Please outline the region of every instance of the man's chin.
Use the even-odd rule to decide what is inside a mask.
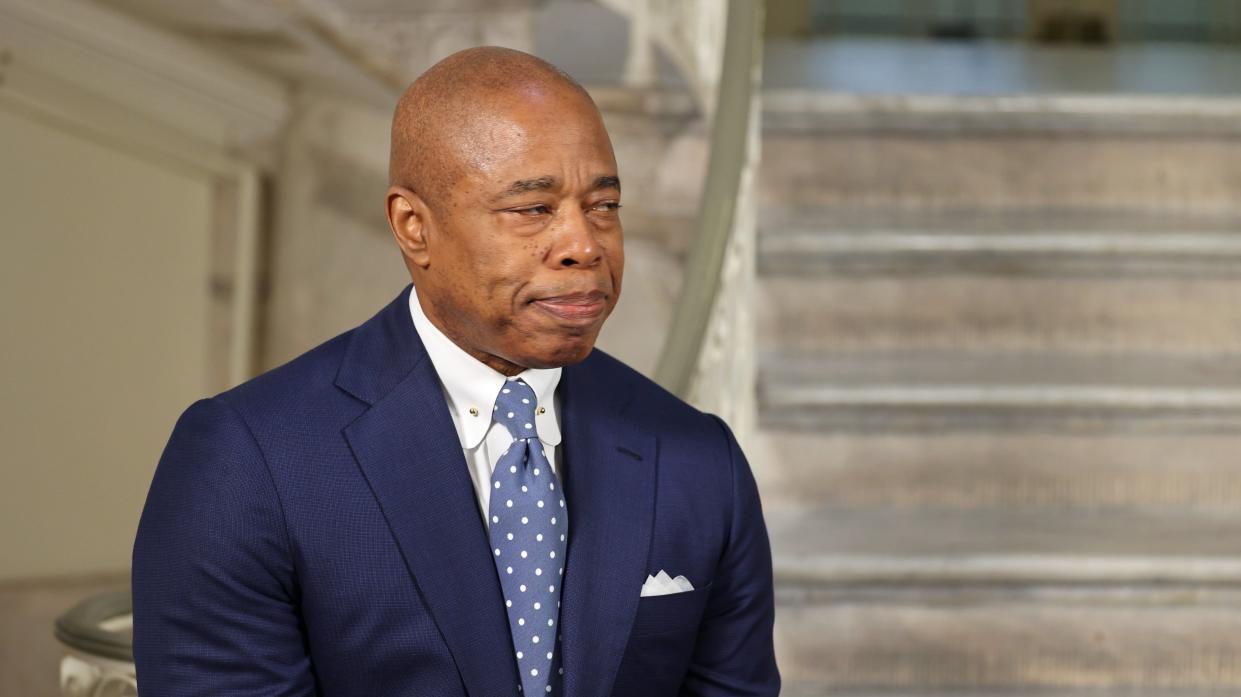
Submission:
[[[578,363],[586,359],[593,350],[595,341],[593,336],[588,340],[584,337],[579,337],[580,341],[567,342],[527,356],[521,364],[534,368],[549,368],[562,367]]]

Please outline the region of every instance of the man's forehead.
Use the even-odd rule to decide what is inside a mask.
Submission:
[[[562,189],[567,182],[556,176],[550,174],[531,178],[515,180],[508,184],[495,198],[500,199],[538,191],[554,191]],[[589,190],[615,189],[619,191],[621,187],[619,177],[613,174],[601,174],[589,179]]]
[[[536,57],[505,49],[484,49],[463,51],[438,64],[413,83],[402,98],[394,115],[390,169],[391,180],[425,192],[441,191],[464,176],[493,193],[519,188],[529,191],[550,188],[550,184],[538,182],[545,176],[568,176],[564,168],[571,161],[575,174],[588,175],[590,180],[616,175],[615,157],[603,120],[589,94],[570,78]],[[511,186],[518,181],[526,182],[520,187]]]
[[[458,135],[474,138],[524,131],[529,134],[554,136],[572,130],[589,130],[602,127],[602,119],[594,102],[585,92],[571,85],[532,77],[501,87],[490,86],[487,90],[472,84],[458,84],[437,90],[433,99],[424,98],[417,103],[409,105],[406,119],[398,112],[395,123],[400,126],[409,127],[417,124],[428,131],[428,135],[451,138]]]
[[[602,119],[592,103],[582,103],[580,99],[566,98],[558,102],[507,100],[479,101],[457,112],[454,118],[445,119],[440,128],[436,129],[435,138],[444,146],[472,156],[481,166],[486,160],[502,161],[511,156],[526,157],[529,152],[564,147],[607,150],[605,157],[611,157],[610,138]]]

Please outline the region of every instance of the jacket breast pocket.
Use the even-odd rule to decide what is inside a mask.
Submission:
[[[663,697],[677,694],[688,668],[711,587],[709,583],[700,588],[680,593],[640,598],[635,619],[613,688],[612,697]]]
[[[641,597],[638,602],[638,606],[630,637],[648,636],[696,630],[701,619],[711,587],[711,582],[703,586],[690,591],[654,596]]]

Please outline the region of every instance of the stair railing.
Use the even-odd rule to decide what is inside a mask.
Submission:
[[[755,285],[756,223],[755,177],[759,156],[759,87],[761,79],[761,34],[763,7],[761,0],[728,0],[723,53],[715,95],[708,170],[696,220],[696,227],[678,302],[654,377],[661,385],[704,410],[713,412],[726,419],[742,443],[747,439],[754,421],[755,387],[755,357],[752,300]]]

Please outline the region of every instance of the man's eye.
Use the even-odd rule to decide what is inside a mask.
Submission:
[[[541,215],[550,213],[552,211],[548,206],[540,204],[535,206],[513,210],[512,212],[524,215]]]
[[[604,212],[616,212],[621,206],[620,202],[613,201],[606,201],[595,205],[594,208]]]

